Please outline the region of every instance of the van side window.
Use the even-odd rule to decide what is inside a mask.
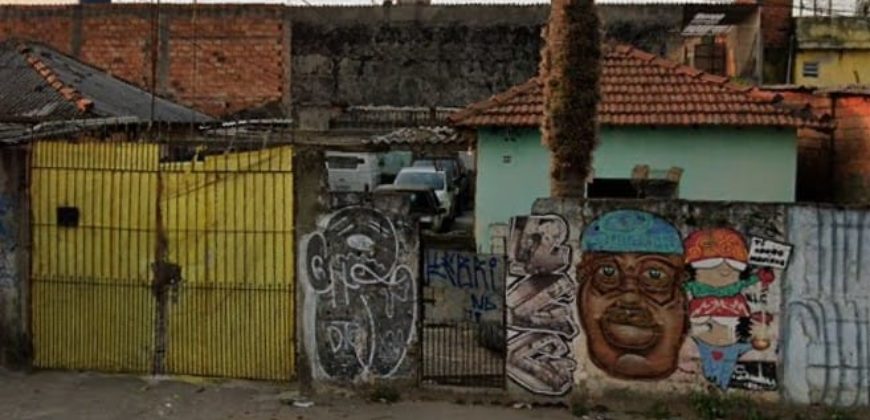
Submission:
[[[331,156],[326,158],[327,164],[329,169],[355,169],[361,164],[365,162],[363,159],[357,157],[339,156]]]

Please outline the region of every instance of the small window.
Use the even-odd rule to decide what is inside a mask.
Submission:
[[[366,161],[357,157],[335,156],[331,156],[326,158],[329,169],[357,169],[357,167]]]
[[[802,73],[804,77],[808,77],[815,78],[819,77],[819,62],[804,62]]]
[[[63,227],[78,227],[79,223],[80,216],[79,209],[75,207],[68,207],[65,206],[61,207],[57,207],[56,217],[57,219],[57,225]]]
[[[587,198],[638,198],[638,193],[630,179],[618,179],[596,178],[588,185]]]

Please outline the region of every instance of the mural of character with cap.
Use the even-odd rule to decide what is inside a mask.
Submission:
[[[773,271],[767,267],[754,270],[749,266],[749,251],[742,234],[730,228],[716,228],[695,231],[684,240],[686,269],[690,274],[690,280],[683,285],[689,296],[689,313],[692,337],[696,343],[701,357],[703,372],[706,378],[724,390],[728,387],[734,370],[740,356],[752,349],[765,350],[770,346],[770,341],[764,335],[764,326],[772,321],[772,315],[766,312],[752,312],[744,290],[760,282],[764,292],[775,279]]]
[[[628,379],[660,379],[671,375],[677,368],[679,354],[687,329],[683,283],[686,278],[683,244],[679,231],[671,224],[657,215],[637,210],[616,210],[601,215],[584,229],[581,239],[582,258],[577,268],[577,279],[581,283],[578,300],[579,317],[585,331],[589,356],[595,365],[612,376]]]

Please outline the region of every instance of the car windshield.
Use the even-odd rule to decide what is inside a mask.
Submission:
[[[397,177],[395,181],[395,185],[402,185],[406,186],[413,185],[420,185],[429,187],[435,190],[440,190],[444,188],[444,178],[442,174],[435,172],[401,172]]]
[[[426,159],[424,160],[418,160],[413,163],[413,167],[428,167],[435,168],[441,170],[454,171],[456,167],[456,163],[454,160],[444,159],[432,160]]]

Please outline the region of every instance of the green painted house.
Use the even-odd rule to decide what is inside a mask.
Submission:
[[[590,198],[626,197],[626,190],[634,192],[631,181],[634,168],[646,167],[652,178],[675,168],[680,175],[672,196],[680,199],[773,202],[792,202],[795,198],[797,158],[797,130],[801,128],[826,130],[826,123],[807,116],[801,116],[780,105],[778,96],[752,88],[730,84],[726,78],[708,74],[626,46],[605,46],[601,83],[602,100],[599,104],[600,142],[593,156],[593,175],[588,191]],[[476,131],[477,172],[475,206],[475,234],[479,251],[490,251],[490,226],[507,223],[512,216],[527,213],[536,198],[549,196],[549,151],[541,142],[539,126],[543,110],[543,97],[540,80],[534,79],[489,99],[472,105],[450,117],[457,128]]]

